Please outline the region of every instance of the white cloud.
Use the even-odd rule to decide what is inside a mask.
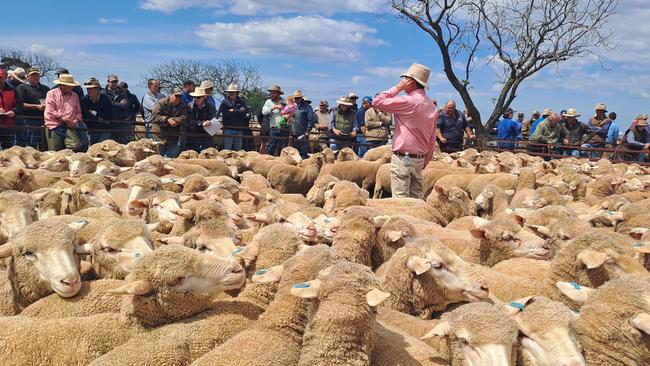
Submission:
[[[127,20],[122,18],[110,18],[101,17],[97,20],[101,24],[123,24],[127,23]]]
[[[368,78],[364,76],[362,76],[356,75],[352,77],[351,81],[353,85],[357,85],[364,80]]]
[[[48,47],[44,45],[36,43],[34,43],[28,48],[31,53],[47,55],[47,56],[56,57],[63,55],[64,51],[64,48],[56,48]]]
[[[327,73],[319,72],[309,72],[304,75],[311,76],[319,78],[327,78],[331,77],[331,75]]]
[[[299,16],[292,18],[277,17],[261,21],[250,21],[242,23],[216,23],[199,25],[199,29],[196,33],[202,41],[204,46],[215,49],[224,54],[232,53],[236,54],[297,56],[324,61],[354,61],[359,59],[361,55],[359,48],[370,45],[375,46],[385,44],[382,40],[374,37],[376,30],[365,25],[348,21],[335,20],[319,16]],[[296,35],[300,35],[300,42],[295,41]]]
[[[305,0],[301,1],[291,0],[145,0],[141,2],[141,7],[146,10],[163,12],[168,14],[178,10],[196,7],[215,9],[218,14],[229,13],[239,15],[282,14],[323,14],[330,15],[336,13],[362,13],[380,11],[384,8],[385,2],[378,0],[357,0],[353,1],[343,0]]]

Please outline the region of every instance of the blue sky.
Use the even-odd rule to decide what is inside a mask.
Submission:
[[[110,2],[82,1],[57,2],[33,0],[29,7],[39,10],[26,12],[22,2],[6,2],[3,6],[6,14],[20,14],[14,17],[4,17],[3,46],[35,50],[55,57],[81,81],[93,76],[103,81],[109,73],[116,73],[139,96],[143,95],[142,75],[150,66],[181,57],[210,62],[228,58],[247,61],[259,65],[266,84],[277,83],[286,91],[301,89],[313,100],[326,99],[332,103],[341,95],[353,91],[360,95],[372,95],[393,85],[400,74],[413,62],[423,63],[433,70],[429,94],[441,104],[449,98],[460,100],[444,77],[437,50],[427,36],[413,25],[405,23],[393,14],[384,12],[386,1],[366,0],[115,0]],[[583,114],[582,121],[591,115],[596,102],[607,102],[610,111],[619,112],[619,125],[625,127],[638,113],[649,113],[650,89],[650,23],[646,21],[650,15],[650,0],[626,0],[619,5],[618,13],[609,24],[617,32],[614,42],[619,50],[572,61],[558,68],[550,67],[523,85],[512,107],[529,115],[533,109],[551,108],[558,110],[574,107]],[[492,98],[497,96],[494,64],[479,64],[473,77],[475,100],[485,119],[491,111]]]

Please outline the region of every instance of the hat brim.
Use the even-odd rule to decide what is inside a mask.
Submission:
[[[209,94],[201,94],[193,93],[189,93],[190,96],[198,98],[199,97],[209,96],[207,95]]]
[[[646,121],[643,123],[637,122],[637,126],[648,126],[648,122]]]
[[[576,115],[568,114],[562,114],[562,116],[567,117],[572,117],[576,118],[581,116],[581,114],[574,114]]]
[[[416,81],[421,85],[428,89],[429,88],[429,84],[428,83],[421,80],[420,79],[409,74],[403,74],[399,77],[407,77],[412,79]]]
[[[280,90],[268,89],[266,90],[270,93],[271,92],[277,92],[281,95],[284,95],[284,92]]]
[[[337,101],[337,104],[340,105],[352,106],[353,104],[354,103],[345,102]]]
[[[97,88],[101,89],[102,88],[101,85],[94,84],[88,85],[84,84],[84,87],[87,89]]]
[[[55,80],[54,79],[53,84],[69,86],[75,87],[76,86],[80,86],[80,84],[76,82],[74,82],[70,83],[57,80]]]
[[[238,93],[241,91],[239,90],[225,90],[225,92],[234,92]]]
[[[11,76],[16,79],[22,83],[26,83],[27,82],[26,79],[21,78],[18,76],[12,71],[8,71],[7,73],[10,77]]]

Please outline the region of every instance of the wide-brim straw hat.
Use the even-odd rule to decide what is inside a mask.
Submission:
[[[595,108],[596,111],[601,110],[605,112],[607,112],[607,105],[603,103],[598,103]]]
[[[74,87],[75,86],[79,86],[80,84],[75,81],[73,76],[69,74],[60,74],[58,79],[53,81],[54,84],[70,86]]]
[[[274,91],[279,92],[280,96],[281,95],[285,93],[281,90],[280,86],[276,85],[273,85],[266,91],[270,92]]]
[[[420,84],[426,88],[430,88],[428,82],[430,76],[431,70],[423,65],[417,63],[413,63],[405,73],[400,76],[403,77],[409,77],[415,80]]]
[[[225,91],[228,92],[235,92],[239,93],[240,91],[237,84],[231,83]]]
[[[554,113],[553,112],[552,109],[548,108],[547,108],[543,110],[542,115],[543,116],[549,116]]]
[[[345,96],[342,96],[342,97],[338,99],[336,103],[339,105],[341,105],[352,106],[353,104],[350,100],[350,98]]]
[[[636,117],[637,125],[638,126],[648,126],[648,115],[646,114],[641,114]]]
[[[572,108],[569,108],[566,112],[566,113],[561,114],[565,117],[579,117],[582,115],[577,113],[576,109]]]
[[[9,69],[8,74],[17,80],[23,83],[26,83],[26,72],[23,68],[19,67],[11,71]]]
[[[214,83],[210,80],[205,80],[201,82],[199,86],[201,88],[207,89],[214,88]]]
[[[197,87],[194,92],[190,93],[190,96],[195,97],[200,97],[209,96],[208,92],[207,94],[206,92],[206,88],[201,87]]]
[[[293,97],[296,98],[303,98],[304,100],[304,96],[301,90],[297,90],[293,93]]]
[[[90,78],[84,83],[84,87],[87,89],[93,88],[97,88],[101,89],[102,88],[97,78]]]

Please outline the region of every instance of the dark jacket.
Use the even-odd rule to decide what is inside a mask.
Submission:
[[[464,115],[461,111],[456,110],[454,116],[452,117],[447,116],[443,111],[440,112],[437,127],[439,128],[442,135],[447,141],[447,143],[454,144],[458,144],[462,145],[465,129],[469,126],[467,120]]]
[[[563,129],[561,133],[562,139],[569,139],[569,146],[579,146],[586,142],[590,138],[591,129],[585,124],[581,122],[577,121],[572,127],[567,122],[563,127]]]
[[[140,102],[137,97],[137,96],[131,93],[127,90],[126,93],[125,92],[128,102],[128,104],[126,110],[126,120],[133,121],[135,121],[136,115],[137,113],[140,109]]]
[[[237,127],[244,128],[249,127],[250,116],[250,112],[245,102],[242,98],[237,97],[235,101],[231,101],[228,97],[224,99],[218,109],[217,116],[222,116],[223,120],[222,121],[224,128],[233,127]]]
[[[188,121],[188,109],[186,104],[182,102],[178,105],[175,106],[171,104],[169,97],[167,97],[160,100],[156,105],[152,113],[153,132],[158,132],[161,134],[157,138],[162,141],[168,141],[178,140],[182,125],[186,124]],[[177,122],[176,126],[170,126],[167,120],[170,118],[174,118]]]
[[[303,100],[297,105],[297,109],[294,113],[294,119],[292,127],[292,135],[297,136],[303,135],[310,131],[314,124],[314,113],[312,107],[307,103]]]
[[[107,86],[101,93],[107,96],[111,102],[113,107],[113,116],[115,120],[120,121],[126,121],[129,113],[130,105],[127,94],[119,87],[115,92],[111,91]],[[122,104],[122,100],[127,101]]]
[[[195,104],[196,99],[194,99],[188,107],[189,113],[188,132],[193,133],[202,133],[208,135],[203,128],[202,124],[204,121],[213,119],[216,115],[216,110],[215,106],[206,102],[202,108],[198,108]]]
[[[81,109],[83,120],[86,124],[88,128],[106,129],[110,125],[109,121],[113,120],[113,106],[108,96],[100,93],[99,98],[97,102],[93,102],[87,94],[81,100]],[[97,112],[94,115],[91,111]]]

